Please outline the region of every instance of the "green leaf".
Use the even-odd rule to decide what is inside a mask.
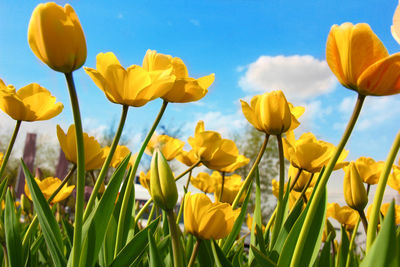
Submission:
[[[212,240],[212,250],[215,258],[220,262],[221,266],[226,267],[233,267],[229,260],[226,257],[221,249],[218,245],[215,240]]]
[[[120,251],[117,256],[114,260],[110,265],[110,267],[129,266],[132,262],[136,261],[139,257],[147,248],[148,240],[148,236],[147,231],[149,231],[153,234],[159,222],[159,218],[158,218],[148,226],[136,234],[131,241],[128,242]]]
[[[346,266],[347,256],[349,252],[349,239],[346,232],[345,228],[342,225],[341,228],[341,241],[340,245],[338,249],[337,258],[337,266],[340,267],[344,267]]]
[[[111,218],[115,205],[115,201],[130,158],[130,154],[129,153],[118,167],[113,174],[107,187],[98,204],[88,217],[83,226],[82,234],[83,238],[82,247],[80,258],[80,266],[93,266],[98,258],[98,255],[106,234],[107,227]]]
[[[228,236],[223,244],[222,249],[225,255],[229,252],[241,230],[244,220],[247,211],[247,207],[249,200],[251,192],[251,188],[250,186],[247,192],[246,197],[241,207],[241,211],[238,217],[235,222],[231,232]]]
[[[399,245],[396,239],[396,230],[395,217],[394,202],[393,200],[385,217],[380,231],[372,246],[362,262],[360,266],[363,267],[396,267],[400,265],[399,258]]]
[[[325,187],[322,199],[318,206],[316,215],[313,219],[311,227],[313,230],[308,233],[306,245],[300,253],[302,256],[300,261],[299,266],[308,266],[312,265],[319,251],[321,242],[324,223],[326,211],[327,196],[326,195],[326,189]],[[307,213],[309,209],[310,204],[313,200],[313,194],[306,207],[301,214],[292,228],[288,235],[284,245],[280,256],[279,257],[278,266],[289,266],[291,262],[293,254],[295,250],[300,233]]]
[[[261,243],[264,247],[264,241],[263,239],[259,240],[258,244],[259,244],[257,247],[256,242],[257,241],[256,234],[256,226],[258,226],[258,228],[262,228],[261,207],[261,197],[260,180],[258,166],[255,170],[256,191],[255,198],[255,204],[253,220],[251,227],[251,235],[250,244],[259,248],[260,248]],[[250,249],[249,254],[248,260],[250,263],[253,261],[254,257],[253,253]],[[258,235],[260,235],[260,232],[258,232]]]
[[[202,240],[200,244],[197,257],[197,261],[198,261],[201,267],[206,267],[213,266],[214,264],[214,260],[213,253],[211,247],[210,240]]]
[[[24,258],[21,254],[22,250],[22,243],[19,230],[19,223],[15,213],[15,206],[14,201],[12,198],[10,190],[8,188],[6,195],[6,204],[4,218],[5,237],[6,241],[7,253],[9,263],[11,267],[18,266],[24,266]]]
[[[36,213],[38,217],[39,223],[41,227],[45,241],[50,254],[55,266],[66,266],[66,260],[63,254],[63,246],[61,234],[59,226],[48,204],[36,182],[22,159],[21,161],[23,170],[25,177],[32,199]]]
[[[255,247],[253,246],[251,246],[251,250],[253,251],[255,258],[255,259],[259,266],[271,267],[275,267],[276,265],[270,258]]]
[[[277,210],[275,218],[274,225],[272,231],[271,239],[271,243],[270,245],[274,246],[277,240],[279,234],[282,227],[282,224],[284,220],[287,213],[288,207],[288,202],[290,191],[290,178],[288,184],[287,182],[287,187],[281,203],[278,203],[277,207],[276,208]]]
[[[0,201],[3,200],[5,194],[7,189],[8,179],[9,178],[5,178],[0,184]]]
[[[332,233],[329,233],[328,238],[327,236],[326,241],[324,244],[319,257],[315,265],[317,267],[327,267],[331,266],[331,252],[330,254],[331,249],[331,245]]]
[[[155,242],[155,240],[152,234],[148,231],[148,237],[149,243],[148,241],[149,247],[149,266],[152,267],[160,267],[164,266],[164,262],[161,260],[160,253]]]

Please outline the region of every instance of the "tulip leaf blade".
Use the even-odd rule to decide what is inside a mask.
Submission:
[[[63,254],[63,245],[62,238],[59,226],[52,212],[48,203],[42,193],[40,189],[29,170],[22,159],[21,160],[22,166],[25,177],[32,199],[36,213],[38,217],[39,222],[48,249],[55,266],[66,266],[67,262]]]
[[[346,230],[342,224],[341,229],[341,242],[338,250],[337,261],[338,261],[337,264],[338,267],[344,267],[346,266],[347,256],[349,252],[349,246],[350,244],[349,239],[347,235]]]
[[[15,213],[15,206],[13,198],[12,198],[10,190],[8,188],[6,195],[6,203],[4,217],[4,226],[8,261],[11,267],[17,266],[24,266],[23,261],[23,256],[21,256],[22,248],[22,243],[18,227],[18,220]]]
[[[148,232],[147,230],[148,236],[149,254],[149,266],[152,267],[162,267],[164,266],[164,262],[161,260],[160,253],[157,247],[154,237],[149,230]]]
[[[138,232],[119,252],[113,261],[109,266],[110,267],[129,266],[133,262],[137,261],[137,260],[143,253],[147,248],[148,240],[148,236],[147,232],[149,231],[153,234],[158,224],[160,219],[158,218],[153,221],[150,225]]]
[[[251,187],[249,187],[247,192],[246,197],[241,207],[241,209],[240,213],[235,222],[231,232],[223,244],[222,249],[225,255],[227,254],[233,245],[238,235],[239,234],[244,221],[245,216],[247,211],[247,207],[250,197],[251,191]]]
[[[125,157],[125,158],[115,171],[112,176],[105,191],[98,204],[88,217],[83,226],[82,233],[83,238],[82,243],[82,249],[80,259],[80,266],[93,266],[98,258],[98,255],[105,237],[108,225],[115,206],[115,201],[130,158],[130,154]]]
[[[394,206],[394,202],[393,200],[383,221],[381,229],[379,233],[367,254],[359,266],[366,267],[387,266],[392,267],[399,266],[399,247],[396,236],[395,211]]]
[[[214,260],[210,242],[212,241],[208,240],[202,240],[199,247],[197,258],[198,261],[200,266],[203,267],[213,266],[214,264]]]
[[[277,266],[276,265],[269,257],[252,245],[251,246],[251,250],[253,251],[255,258],[255,259],[259,266],[273,267]]]

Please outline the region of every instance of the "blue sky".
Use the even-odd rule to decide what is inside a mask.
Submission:
[[[190,76],[197,78],[215,72],[216,79],[205,98],[194,104],[171,104],[161,124],[179,126],[186,137],[192,134],[196,121],[204,118],[206,129],[220,130],[226,138],[247,123],[241,113],[239,101],[272,89],[282,89],[290,102],[306,106],[306,113],[300,120],[303,124],[297,132],[297,136],[306,131],[311,131],[320,138],[337,144],[355,101],[356,94],[339,85],[327,66],[325,60],[325,42],[332,24],[367,22],[392,54],[400,51],[400,47],[391,36],[390,27],[397,1],[355,1],[268,1],[254,0],[170,1],[74,1],[70,2],[79,17],[87,39],[88,54],[85,66],[94,67],[97,53],[113,51],[125,67],[135,64],[141,65],[146,50],[150,49],[182,58],[188,68]],[[55,124],[59,123],[65,128],[72,122],[72,118],[67,91],[63,75],[51,70],[34,56],[27,43],[27,29],[31,13],[39,2],[31,1],[22,4],[15,1],[0,1],[0,78],[18,88],[32,82],[36,82],[47,88],[64,104],[65,108],[61,115],[49,122],[24,124],[25,131],[34,130],[55,136]],[[400,124],[400,98],[396,96],[386,97],[368,97],[351,141],[347,147],[350,151],[350,160],[361,156],[371,156],[381,161],[385,158]],[[86,131],[96,133],[120,117],[120,106],[110,103],[81,68],[74,73]],[[142,131],[150,126],[161,104],[161,100],[155,100],[144,107],[130,109],[125,134],[137,147]],[[10,128],[14,125],[2,113],[1,120],[3,128]],[[57,3],[64,5],[65,0]]]

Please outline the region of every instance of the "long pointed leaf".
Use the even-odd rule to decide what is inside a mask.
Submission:
[[[164,262],[161,260],[160,253],[155,242],[153,235],[148,231],[148,237],[149,243],[148,241],[149,247],[149,266],[152,267],[162,267],[164,266]]]

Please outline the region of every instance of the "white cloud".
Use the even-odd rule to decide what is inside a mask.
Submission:
[[[266,91],[277,90],[283,90],[288,100],[292,102],[300,101],[314,98],[315,97],[332,91],[337,83],[336,79],[330,70],[325,60],[319,60],[310,55],[300,55],[286,56],[281,55],[277,56],[261,56],[254,62],[248,65],[245,74],[239,79],[239,86],[246,92],[262,93]],[[242,70],[239,66],[238,70]]]

